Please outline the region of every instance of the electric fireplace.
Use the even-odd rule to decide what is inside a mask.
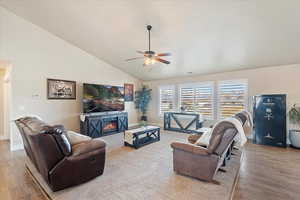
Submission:
[[[103,132],[105,133],[114,132],[118,130],[118,123],[116,118],[115,120],[105,121],[103,125]]]
[[[117,133],[123,132],[128,129],[128,116],[127,112],[117,112],[113,113],[103,113],[91,114],[87,114],[82,117],[81,124],[81,133],[85,135],[87,135],[93,138],[100,137]]]

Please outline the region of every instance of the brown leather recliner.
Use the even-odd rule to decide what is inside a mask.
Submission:
[[[65,188],[83,183],[103,174],[105,163],[105,149],[106,145],[105,142],[100,139],[92,139],[85,136],[83,140],[77,139],[76,144],[72,144],[69,140],[66,133],[63,129],[63,126],[50,126],[44,122],[34,117],[27,117],[16,120],[15,122],[21,134],[23,141],[25,150],[27,155],[33,164],[53,191],[57,191]]]
[[[173,149],[173,163],[174,171],[178,173],[196,178],[207,181],[212,181],[214,176],[218,170],[222,165],[226,156],[226,153],[232,144],[237,133],[237,131],[234,126],[234,125],[228,122],[221,122],[215,127],[210,140],[209,144],[207,148],[190,143],[174,142],[170,145]]]

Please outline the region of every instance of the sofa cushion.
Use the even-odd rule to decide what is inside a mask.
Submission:
[[[225,121],[220,121],[220,122],[216,124],[213,128],[210,139],[208,147],[208,152],[211,153],[215,152],[216,149],[219,145],[226,130],[230,128],[234,128],[234,125],[232,123]]]
[[[235,115],[238,119],[239,117],[239,119],[241,122],[242,126],[246,123],[247,119],[247,116],[242,112],[238,113]]]
[[[221,141],[217,148],[215,149],[214,153],[218,155],[222,155],[226,149],[227,149],[229,145],[231,145],[237,133],[237,130],[234,128],[228,128],[230,129],[226,129],[224,133]]]
[[[106,143],[103,140],[99,139],[93,139],[88,141],[82,142],[73,146],[72,147],[73,151],[72,156],[79,156],[79,155],[87,153],[104,148],[106,147]]]
[[[60,149],[65,156],[67,156],[71,155],[72,151],[71,145],[66,134],[66,133],[65,129],[63,125],[59,125],[53,126],[45,125],[41,131],[41,133],[48,134],[52,134],[55,139]]]
[[[208,148],[208,152],[211,153],[213,153],[217,148],[221,142],[223,136],[222,134],[219,134],[215,135],[215,136],[211,138]]]
[[[80,134],[73,131],[66,131],[66,135],[68,138],[71,145],[73,146],[77,144],[91,140],[91,137]]]
[[[24,124],[24,125],[30,129],[30,134],[37,134],[41,132],[41,130],[42,132],[45,126],[49,126],[48,124],[35,117],[25,117],[23,118],[18,119],[20,122]]]

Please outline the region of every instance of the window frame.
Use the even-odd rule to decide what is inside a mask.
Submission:
[[[194,82],[178,84],[178,90],[177,88],[178,94],[178,109],[180,109],[182,103],[181,98],[182,92],[181,88],[185,87],[189,87],[193,88],[194,92],[194,101],[195,99],[195,90],[197,87],[198,86],[203,86],[208,85],[210,86],[212,91],[211,98],[211,105],[212,103],[211,112],[211,116],[209,117],[203,117],[207,120],[214,120],[215,118],[215,112],[216,108],[215,101],[215,82],[213,81],[204,81],[200,82]],[[200,112],[198,113],[202,115],[204,115],[200,113]],[[195,102],[194,103],[195,105]]]
[[[217,105],[216,103],[217,109],[217,119],[223,119],[227,118],[225,117],[222,118],[221,100],[221,97],[220,86],[225,83],[225,84],[227,83],[232,84],[237,83],[244,84],[246,85],[244,93],[244,109],[247,109],[249,104],[248,93],[249,88],[248,79],[232,79],[230,80],[225,80],[217,81],[216,87],[217,97],[216,102],[217,100]]]
[[[173,110],[171,111],[175,111],[176,107],[176,103],[175,99],[176,95],[176,89],[175,85],[160,85],[158,88],[158,98],[159,96],[158,103],[158,114],[159,116],[163,116],[164,112],[161,112],[161,90],[165,89],[169,89],[173,90],[173,98],[171,99],[173,106]],[[171,112],[170,110],[169,112]]]

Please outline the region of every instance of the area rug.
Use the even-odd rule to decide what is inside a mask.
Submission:
[[[39,185],[49,199],[54,200],[124,200],[196,200],[203,199],[210,200],[231,199],[234,189],[239,170],[241,154],[238,150],[225,168],[226,172],[218,172],[214,179],[220,184],[205,182],[189,177],[176,174],[173,170],[173,166],[172,161],[173,157],[170,143],[174,141],[186,141],[187,135],[182,133],[170,132],[163,132],[161,135],[161,141],[142,147],[138,150],[129,147],[121,146],[121,141],[119,148],[115,143],[113,147],[109,146],[107,155],[106,164],[104,174],[84,184],[56,192],[52,192],[35,168],[31,164],[27,162],[27,167],[35,180]],[[105,139],[110,140],[112,139],[122,141],[122,133]]]

